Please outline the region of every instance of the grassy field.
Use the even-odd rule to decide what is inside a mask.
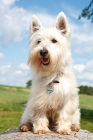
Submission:
[[[0,133],[3,132],[7,131],[7,130],[16,128],[18,125],[20,121],[21,116],[23,112],[24,107],[29,95],[29,91],[31,91],[27,88],[16,87],[4,86],[0,86]],[[93,96],[84,95],[80,95],[80,101],[81,115],[82,113],[81,118],[81,127],[82,129],[86,129],[90,131],[91,132],[93,132]]]
[[[81,116],[81,128],[84,129],[88,130],[93,133],[93,96],[85,95],[80,95],[80,102]]]
[[[12,129],[18,126],[21,116],[23,111],[24,105],[26,102],[28,98],[29,93],[29,89],[25,88],[13,87],[4,86],[0,86],[0,132],[3,132],[9,129]]]

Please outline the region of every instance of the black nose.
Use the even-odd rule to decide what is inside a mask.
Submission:
[[[43,58],[44,57],[48,54],[48,50],[46,49],[42,49],[44,50],[40,50],[40,54]]]

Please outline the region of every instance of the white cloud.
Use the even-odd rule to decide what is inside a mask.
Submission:
[[[11,9],[10,8],[5,11],[4,12],[1,16],[0,21],[1,19],[0,26],[1,34],[1,38],[3,41],[3,42],[5,45],[10,42],[17,41],[21,41],[24,36],[24,31],[25,31],[29,28],[28,23],[28,19],[26,19],[27,17],[27,13],[23,8],[19,8],[15,7]]]
[[[85,72],[78,75],[78,79],[80,79],[84,81],[84,80],[88,80],[86,81],[90,80],[91,81],[92,80],[93,82],[93,74],[90,72],[86,72],[88,71]],[[92,84],[93,84],[93,83],[92,82]]]
[[[85,65],[81,64],[77,64],[79,65],[74,65],[74,69],[79,72],[80,72],[80,73],[84,71],[85,67]]]
[[[35,13],[35,14],[39,19],[42,25],[46,27],[49,27],[54,25],[55,17],[50,15],[46,13]]]
[[[29,69],[26,65],[25,63],[22,63],[18,65],[11,64],[5,65],[0,65],[0,84],[8,85],[21,86],[26,86],[26,82],[31,79],[31,74]]]
[[[24,8],[15,6],[15,5],[13,5],[15,3],[15,0],[10,0],[8,1],[4,0],[4,1],[2,0],[0,3],[0,39],[1,37],[0,41],[5,45],[9,44],[8,43],[21,41],[22,40],[24,36],[28,36],[29,25],[33,12],[25,10]],[[41,21],[43,24],[44,25],[48,27],[52,22],[53,24],[54,17],[46,13],[40,13],[35,11],[34,14],[38,16],[38,17]],[[12,4],[13,6],[11,6]]]
[[[17,0],[0,0],[0,4],[1,2],[2,4],[10,6],[10,5],[15,4],[13,3]]]
[[[14,5],[16,0],[1,0],[0,3],[0,36],[1,40],[0,41],[4,42],[2,43],[6,45],[8,43],[15,41],[21,41],[24,36],[24,32],[28,30],[29,29],[29,25],[28,27],[30,16],[31,16],[29,12],[22,8],[18,7]]]
[[[80,64],[74,65],[74,69],[76,77],[77,77],[78,83],[80,85],[85,85],[92,86],[93,88],[93,60],[92,60],[88,62],[84,65],[85,64]]]
[[[22,75],[23,74],[21,70],[16,70],[13,75]]]
[[[1,51],[0,54],[0,60],[4,58],[4,55]]]
[[[11,65],[7,65],[5,66],[0,66],[0,73],[1,75],[4,74],[8,73],[9,69],[10,71]]]
[[[92,56],[93,48],[93,31],[92,33],[93,27],[89,20],[81,18],[83,19],[79,20],[78,21],[78,17],[80,14],[82,12],[77,9],[71,8],[73,7],[68,5],[64,3],[62,5],[63,10],[64,8],[66,12],[67,10],[67,14],[70,16],[68,16],[69,21],[71,30],[71,43],[73,47],[73,52],[79,54],[91,54]],[[69,17],[71,17],[73,18],[69,18]]]
[[[83,23],[79,25],[80,24],[76,24],[72,21],[70,21],[71,33],[71,41],[73,48],[74,53],[81,54],[91,54],[92,56],[93,48],[93,34],[92,29],[93,31],[93,27],[90,22],[83,20],[85,21],[80,21]]]
[[[91,86],[93,87],[93,84],[92,83],[87,81],[83,81],[83,83],[81,80],[80,85],[83,85],[86,86],[84,85]]]
[[[29,66],[26,65],[28,64],[22,63],[18,66],[18,67],[22,69],[23,70],[29,70]]]
[[[93,60],[92,60],[88,62],[87,63],[87,67],[90,68],[88,69],[93,68]]]

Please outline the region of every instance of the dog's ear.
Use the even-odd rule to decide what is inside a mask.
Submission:
[[[34,33],[41,28],[42,26],[40,22],[36,16],[34,15],[33,14],[30,25],[30,31],[32,35]]]
[[[62,12],[60,12],[57,17],[54,25],[62,34],[66,35],[70,35],[70,31],[67,18],[65,14]]]

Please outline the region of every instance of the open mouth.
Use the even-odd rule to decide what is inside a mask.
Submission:
[[[50,60],[48,59],[50,58],[42,58],[41,60],[42,64],[46,66],[49,65]]]

